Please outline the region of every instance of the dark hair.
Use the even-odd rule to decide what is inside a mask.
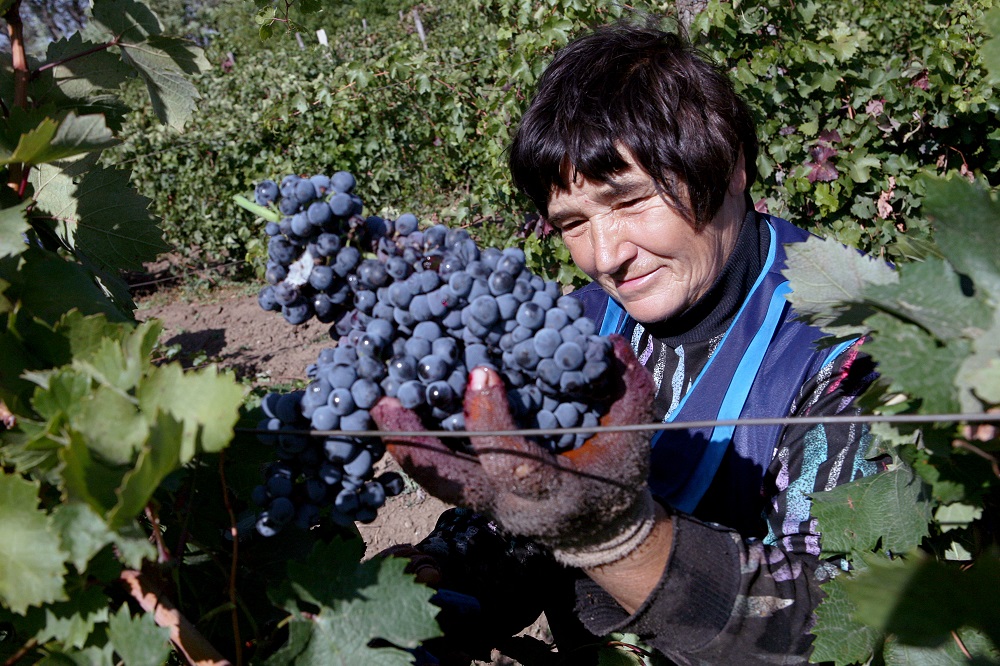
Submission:
[[[560,49],[545,72],[510,146],[509,163],[515,185],[547,216],[548,200],[556,188],[567,190],[577,174],[603,182],[627,166],[619,147],[631,153],[639,166],[649,173],[667,202],[697,228],[709,222],[722,204],[740,152],[744,153],[747,176],[747,192],[756,176],[757,139],[752,114],[724,72],[701,56],[682,35],[620,21],[600,28]]]

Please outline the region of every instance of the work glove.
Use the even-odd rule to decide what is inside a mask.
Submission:
[[[386,438],[387,448],[404,470],[429,492],[444,501],[492,515],[510,533],[530,537],[549,547],[557,560],[569,566],[589,568],[619,560],[633,551],[648,535],[654,523],[654,503],[647,486],[649,455],[649,432],[621,431],[594,434],[579,449],[556,455],[539,444],[519,436],[470,436],[472,454],[452,450],[435,436]],[[603,426],[650,423],[654,389],[652,379],[621,336],[612,336],[617,367],[611,373],[612,406],[599,422]],[[471,431],[515,430],[502,378],[493,370],[480,367],[471,371],[464,404],[466,428]],[[370,413],[382,431],[425,431],[418,416],[391,398],[383,398]]]

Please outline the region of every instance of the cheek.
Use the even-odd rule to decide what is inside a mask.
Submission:
[[[586,275],[593,277],[596,272],[595,267],[595,259],[592,245],[589,239],[586,235],[581,235],[569,237],[564,235],[562,239],[569,252],[573,261]]]

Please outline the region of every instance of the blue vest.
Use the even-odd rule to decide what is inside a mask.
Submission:
[[[763,215],[770,232],[770,249],[762,271],[717,348],[669,419],[675,422],[787,416],[804,382],[854,342],[850,341],[831,349],[816,349],[816,341],[823,336],[821,331],[798,320],[785,296],[790,292],[788,281],[780,273],[785,267],[785,243],[806,241],[810,234],[781,219]],[[652,439],[650,486],[653,494],[673,508],[712,520],[719,520],[745,533],[754,531],[750,524],[759,523],[762,480],[780,437],[783,426],[720,426],[685,430],[659,431]],[[628,314],[595,283],[576,292],[585,305],[586,314],[599,325],[601,335],[626,332],[633,327]],[[725,480],[714,487],[712,505],[728,507],[722,516],[705,506],[699,507],[717,476]]]

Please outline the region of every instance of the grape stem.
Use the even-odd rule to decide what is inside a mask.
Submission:
[[[281,217],[279,212],[269,208],[261,206],[241,195],[238,194],[233,196],[233,201],[238,205],[252,213],[268,221],[275,222],[279,222]]]
[[[188,663],[206,666],[230,666],[231,662],[215,649],[186,617],[177,610],[170,601],[155,588],[148,576],[137,570],[124,570],[119,578],[128,586],[130,595],[135,599],[143,610],[151,614],[158,626],[168,628],[171,641],[182,654]]]

